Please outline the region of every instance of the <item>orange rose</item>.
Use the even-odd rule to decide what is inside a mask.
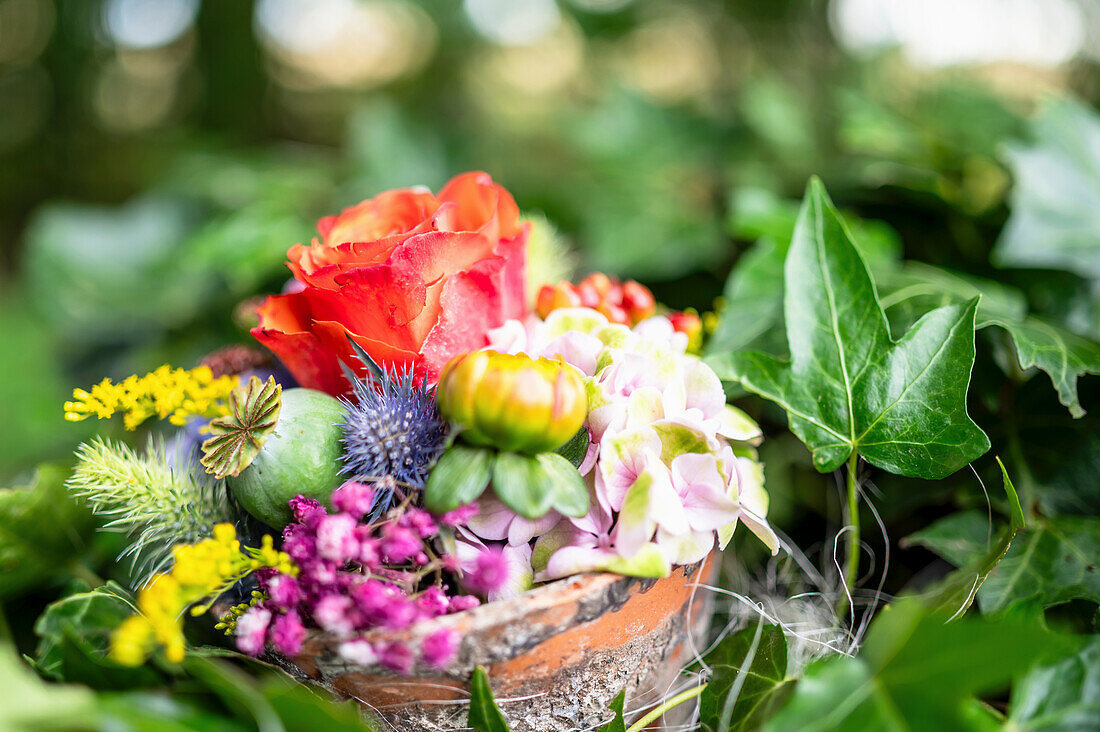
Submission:
[[[319,237],[308,246],[297,244],[288,251],[289,266],[302,290],[269,298],[259,309],[260,323],[251,333],[279,357],[301,385],[337,395],[349,388],[340,368],[340,361],[361,370],[347,339],[353,339],[378,363],[388,367],[412,367],[433,382],[450,357],[486,346],[488,331],[508,319],[526,316],[525,279],[526,249],[529,227],[519,223],[519,211],[511,195],[482,172],[470,172],[450,180],[436,196],[424,189],[391,190],[318,222]]]

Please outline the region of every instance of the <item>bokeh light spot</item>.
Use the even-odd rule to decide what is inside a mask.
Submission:
[[[472,24],[479,33],[490,40],[503,45],[519,46],[532,44],[555,30],[561,20],[560,10],[554,0],[464,0],[464,9]]]
[[[104,5],[103,16],[104,26],[111,40],[119,46],[135,49],[148,49],[168,45],[182,36],[194,23],[199,7],[199,0],[110,0]]]

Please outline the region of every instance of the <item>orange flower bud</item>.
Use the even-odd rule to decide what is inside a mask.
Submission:
[[[607,318],[610,322],[625,325],[631,325],[630,318],[626,310],[619,305],[607,302],[602,302],[594,308]]]
[[[608,300],[614,286],[613,280],[605,274],[596,272],[587,276],[579,282],[576,288],[584,307],[596,308],[599,304]]]
[[[544,319],[553,311],[561,308],[580,307],[582,303],[580,296],[574,286],[567,281],[563,280],[554,285],[543,285],[538,294],[536,310],[540,318]]]
[[[445,366],[439,379],[436,395],[440,412],[446,419],[464,426],[463,437],[471,443],[496,447],[502,450],[532,454],[555,450],[569,440],[581,427],[587,414],[587,399],[582,375],[562,359],[532,358],[524,354],[509,355],[491,351],[478,351],[455,357]]]
[[[703,324],[698,314],[694,310],[671,313],[668,317],[675,330],[688,335],[688,353],[698,353],[702,344]]]
[[[622,306],[630,316],[631,323],[635,324],[656,314],[656,302],[652,293],[648,288],[632,279],[622,285]]]

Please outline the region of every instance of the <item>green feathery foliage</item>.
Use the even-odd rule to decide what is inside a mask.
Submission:
[[[571,248],[569,242],[544,215],[538,214],[526,216],[522,219],[532,226],[527,248],[528,296],[532,309],[535,305],[541,285],[552,285],[561,280],[571,280],[576,268],[578,256]]]
[[[104,529],[128,533],[133,541],[120,557],[131,557],[136,578],[143,581],[166,567],[170,560],[172,547],[178,544],[195,542],[210,535],[216,523],[235,520],[235,512],[222,483],[203,473],[192,456],[182,451],[170,455],[162,439],[151,439],[142,455],[124,444],[97,438],[80,446],[76,453],[78,463],[67,485],[72,494],[87,502],[94,513],[110,518]]]

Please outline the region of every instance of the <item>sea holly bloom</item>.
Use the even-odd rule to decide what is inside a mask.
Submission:
[[[302,287],[297,291],[270,297],[259,309],[259,324],[251,333],[278,356],[301,385],[339,395],[350,389],[339,362],[360,369],[348,339],[362,347],[378,363],[389,368],[411,368],[433,382],[449,358],[487,345],[487,332],[511,318],[521,318],[526,314],[525,267],[529,227],[519,222],[519,211],[511,195],[482,172],[471,172],[453,178],[435,195],[424,189],[401,189],[386,192],[317,223],[320,237],[307,246],[298,244],[288,250],[289,267]]]

